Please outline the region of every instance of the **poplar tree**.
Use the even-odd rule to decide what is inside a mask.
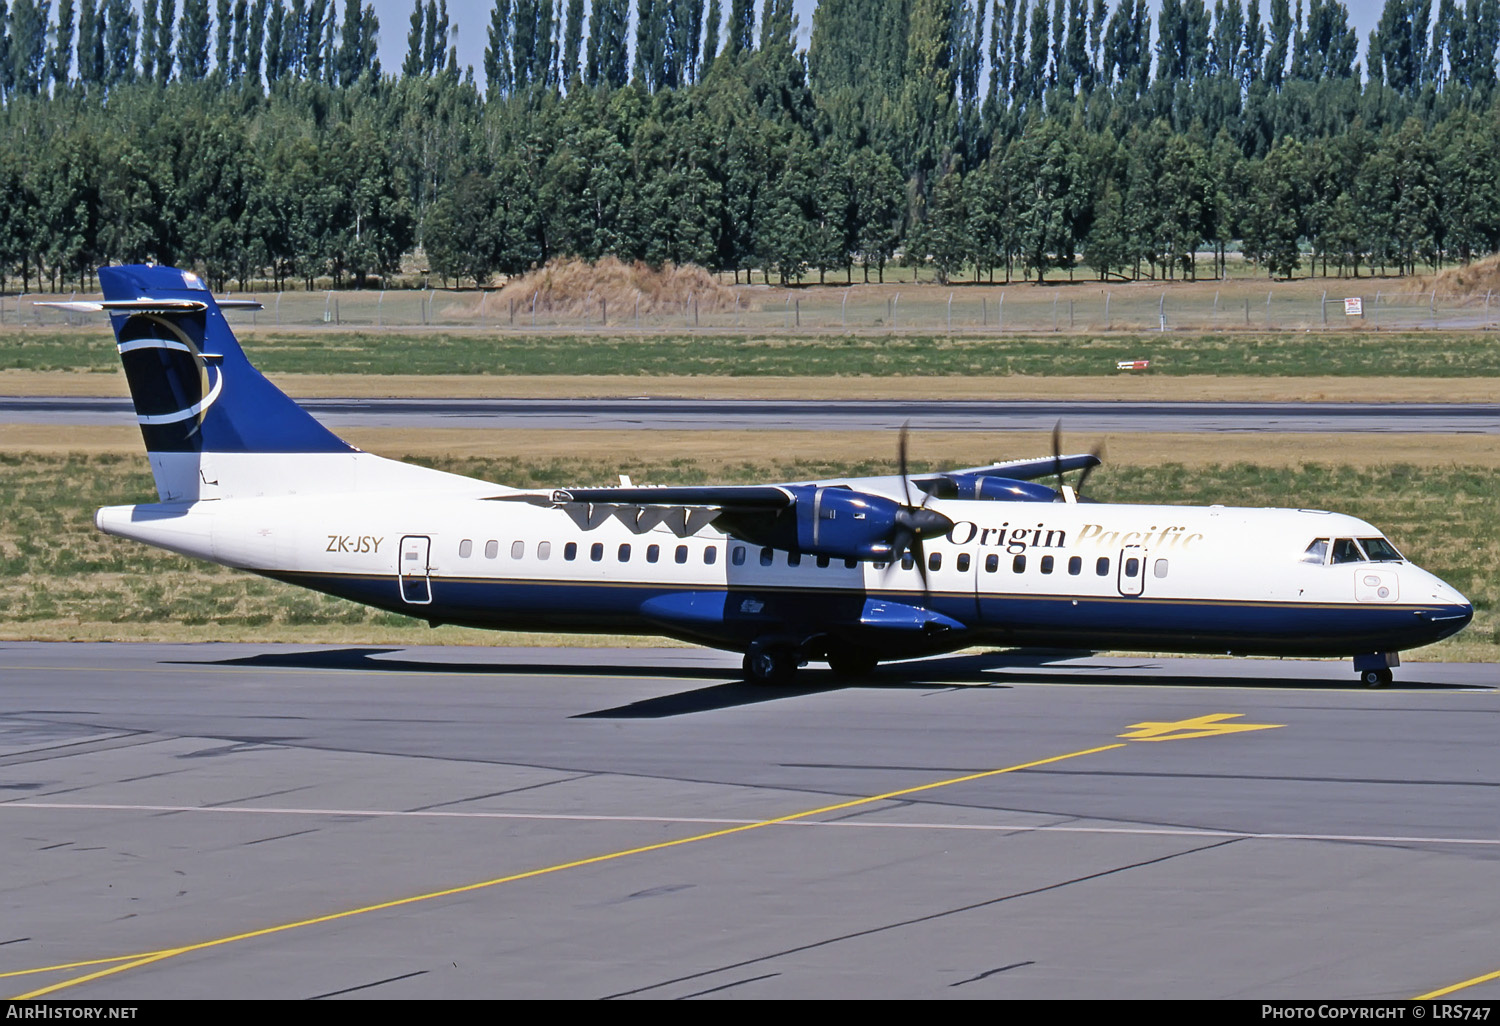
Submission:
[[[407,37],[408,47],[402,67],[402,77],[414,77],[422,74],[426,64],[424,53],[424,40],[430,38],[430,31],[427,27],[424,13],[423,0],[414,0],[413,8],[410,18],[410,25]],[[492,36],[494,31],[492,22]],[[500,11],[497,5],[496,12]]]
[[[68,85],[70,77],[73,54],[74,10],[72,0],[59,0],[53,47],[50,58],[50,76],[55,88],[60,89]]]
[[[139,48],[140,70],[140,79],[145,82],[155,81],[156,38],[159,30],[157,0],[144,0]],[[85,12],[93,8],[93,0],[83,0]],[[83,53],[82,24],[80,22],[80,31],[79,54]],[[80,78],[82,75],[82,63],[80,59]]]
[[[198,81],[207,76],[209,45],[209,17],[207,0],[184,0],[183,11],[179,24],[179,36],[178,57],[182,78],[189,81]]]
[[[102,79],[102,48],[96,44],[98,13],[95,0],[81,0],[78,23],[76,49],[79,82],[86,86],[98,85]],[[154,18],[155,4],[151,3],[148,10]],[[0,23],[4,23],[3,10],[0,10]]]
[[[510,0],[495,0],[488,29],[488,45],[485,50],[483,61],[488,93],[491,97],[509,95],[513,82],[513,72],[510,48],[511,14]],[[591,37],[590,45],[591,53],[595,42]],[[413,33],[418,25],[413,21]],[[414,16],[421,11],[419,6]]]
[[[173,32],[173,23],[176,16],[176,0],[160,0],[158,28],[155,44],[154,66],[158,83],[164,84],[170,80],[174,67]]]

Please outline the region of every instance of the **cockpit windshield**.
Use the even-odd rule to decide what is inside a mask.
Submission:
[[[1331,563],[1336,564],[1360,562],[1364,561],[1364,556],[1355,540],[1346,538],[1333,539],[1332,548]]]
[[[1358,539],[1370,561],[1401,561],[1403,557],[1388,541],[1381,537]]]
[[[1301,561],[1318,565],[1369,562],[1401,562],[1404,558],[1384,537],[1356,538],[1316,539],[1309,544],[1301,557]]]

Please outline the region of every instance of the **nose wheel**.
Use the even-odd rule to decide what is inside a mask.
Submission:
[[[1393,680],[1393,671],[1388,668],[1380,668],[1376,669],[1365,669],[1360,675],[1362,683],[1371,688],[1378,688],[1390,685]]]

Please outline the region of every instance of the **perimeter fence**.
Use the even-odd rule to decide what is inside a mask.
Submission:
[[[1500,294],[1447,298],[1430,291],[1355,290],[1356,282],[1339,291],[1230,282],[1223,289],[1080,286],[869,286],[798,288],[740,286],[709,299],[696,297],[666,302],[647,296],[592,297],[552,303],[542,293],[518,296],[495,290],[294,291],[238,294],[262,302],[260,311],[231,310],[225,316],[238,328],[453,330],[565,333],[630,332],[669,334],[698,331],[783,334],[942,334],[1145,333],[1187,331],[1484,330],[1500,328]],[[0,296],[0,325],[50,327],[103,323],[104,315],[56,310],[35,303],[98,299],[99,295],[46,293]]]

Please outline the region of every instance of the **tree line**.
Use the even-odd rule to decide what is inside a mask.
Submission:
[[[1190,277],[1219,273],[1235,247],[1272,275],[1403,273],[1500,249],[1500,99],[1495,92],[1500,0],[1388,0],[1360,63],[1358,39],[1340,2],[1257,0],[1164,0],[1154,22],[1140,0],[820,0],[807,52],[797,51],[791,1],[638,0],[562,0],[496,0],[487,19],[482,84],[459,64],[446,0],[414,0],[400,71],[380,68],[376,13],[358,1],[192,0],[79,0],[0,0],[0,288],[84,286],[99,263],[153,260],[195,266],[216,284],[359,283],[390,275],[418,245],[436,276],[482,283],[563,256],[671,261],[789,281],[838,273],[881,278],[892,259],[932,265],[939,277]]]

